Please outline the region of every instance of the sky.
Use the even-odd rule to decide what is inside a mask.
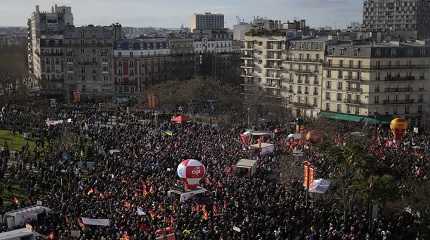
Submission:
[[[143,27],[151,26],[156,27],[178,28],[182,25],[189,26],[193,13],[214,12],[225,14],[226,27],[232,27],[237,21],[237,15],[249,22],[254,16],[267,17],[284,21],[298,19],[306,19],[308,24],[313,27],[329,26],[334,27],[343,27],[353,22],[361,22],[362,0],[0,0],[0,26],[26,26],[26,20],[34,10],[36,5],[40,5],[40,9],[46,11],[54,4],[71,6],[76,26],[92,24],[97,25],[109,25],[116,22],[120,23],[124,26]]]

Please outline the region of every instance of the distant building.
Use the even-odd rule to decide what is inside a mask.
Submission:
[[[194,14],[191,21],[191,31],[200,30],[213,30],[224,29],[224,15],[222,14],[212,14],[214,13],[206,12],[208,13],[200,14]]]
[[[245,33],[246,33],[253,28],[252,24],[248,23],[246,23],[242,22],[238,24],[233,26],[233,40],[238,41],[244,41],[245,39]]]
[[[365,0],[363,4],[363,30],[369,32],[380,33],[400,39],[421,39],[430,37],[430,30],[428,26],[430,25],[430,0]]]
[[[424,43],[417,42],[411,43],[401,43],[397,42],[376,44],[361,42],[353,43],[340,43],[327,47],[327,54],[324,64],[322,91],[322,111],[332,116],[335,112],[341,118],[348,114],[354,116],[362,116],[377,119],[382,117],[389,118],[395,116],[406,117],[414,127],[425,123],[429,113],[430,101],[427,92],[430,87],[430,47]]]
[[[148,38],[150,39],[144,39],[122,40],[117,42],[114,49],[113,64],[114,83],[115,95],[117,97],[143,96],[146,90],[149,86],[169,80],[183,80],[192,79],[194,72],[194,57],[192,39]]]
[[[73,91],[79,91],[83,99],[88,98],[108,97],[112,95],[113,84],[111,66],[112,68],[113,43],[121,38],[121,25],[118,24],[106,27],[93,26],[79,27],[73,27],[73,16],[70,7],[55,5],[50,12],[40,12],[38,5],[28,22],[29,35],[28,50],[28,60],[29,74],[32,84],[37,84],[44,94],[54,97],[69,99]]]
[[[68,26],[73,26],[73,15],[70,7],[60,6],[55,5],[51,10],[51,12],[41,12],[38,5],[28,21],[28,61],[29,75],[33,83],[37,83],[39,85],[45,85],[46,89],[48,87],[61,88],[58,84],[54,84],[47,83],[52,79],[63,79],[62,65],[60,60],[63,49],[63,34]],[[58,55],[53,57],[53,52]]]
[[[113,95],[112,62],[114,42],[120,39],[115,39],[115,32],[120,31],[120,25],[115,25],[107,27],[91,26],[81,27],[74,27],[67,30],[64,34],[64,60],[65,84],[64,89],[69,97],[76,91],[80,92],[81,100],[101,98],[110,99]]]
[[[193,35],[194,39],[194,51],[196,58],[196,73],[203,76],[206,76],[212,79],[223,81],[235,82],[240,80],[240,48],[235,48],[233,40],[233,34],[230,30],[224,29],[215,30],[194,31]]]
[[[261,103],[261,99],[272,99],[270,103],[282,106],[294,116],[299,116],[311,118],[324,117],[357,122],[365,121],[382,122],[397,116],[407,118],[413,126],[421,126],[429,123],[427,119],[430,112],[430,99],[426,93],[430,87],[430,45],[424,41],[395,42],[377,43],[366,40],[346,40],[341,36],[335,36],[304,38],[291,38],[272,34],[277,32],[265,32],[259,35],[248,35],[242,43],[241,56],[241,76],[245,103],[256,104]]]

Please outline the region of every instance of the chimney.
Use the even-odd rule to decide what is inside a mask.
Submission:
[[[40,12],[39,7],[39,5],[36,5],[36,12],[39,13]]]

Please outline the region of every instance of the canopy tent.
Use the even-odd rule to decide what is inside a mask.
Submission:
[[[310,187],[309,191],[313,193],[318,193],[322,194],[326,193],[330,186],[331,185],[331,181],[330,180],[322,179],[317,179],[315,180],[314,180]]]
[[[169,189],[168,193],[167,193],[169,197],[173,194],[175,194],[179,196],[180,200],[180,202],[184,202],[188,200],[197,195],[202,194],[207,192],[208,191],[204,188],[198,188],[198,189],[190,191],[184,192],[176,189],[170,190]]]
[[[86,225],[97,226],[110,226],[110,219],[97,219],[81,217],[82,223]]]
[[[261,155],[265,155],[270,154],[274,152],[274,145],[269,143],[257,143],[259,144],[255,144],[251,145],[251,148],[254,149],[259,149]]]
[[[171,121],[174,123],[181,124],[186,122],[190,120],[190,118],[188,116],[184,115],[179,115],[175,116],[172,116]]]
[[[29,207],[16,210],[5,213],[4,217],[6,220],[9,229],[10,228],[14,228],[18,226],[24,226],[26,222],[30,221],[37,220],[38,215],[42,213],[47,212],[47,213],[51,212],[51,209],[41,206],[32,206],[34,207]]]
[[[118,149],[111,149],[110,151],[109,149],[109,154],[111,154],[111,155],[116,153],[120,153],[120,150]]]
[[[257,160],[244,159],[240,159],[236,164],[235,166],[237,171],[239,169],[244,169],[247,171],[247,175],[250,176],[251,176],[255,173],[256,169]]]
[[[289,134],[287,137],[287,139],[290,139],[299,140],[303,138],[302,134],[298,133],[294,133],[296,134]]]
[[[258,131],[252,131],[249,133],[253,136],[273,136],[273,133],[272,132]]]
[[[11,230],[13,231],[4,232],[0,233],[0,239],[3,240],[10,240],[23,239],[27,239],[31,240],[35,239],[41,235],[39,233],[33,232],[31,228],[20,228],[22,229]]]
[[[349,114],[340,113],[332,112],[320,112],[320,117],[323,117],[329,119],[345,121],[354,122],[361,122],[371,124],[389,124],[391,120],[391,116],[377,116],[373,117],[369,116],[364,116]]]

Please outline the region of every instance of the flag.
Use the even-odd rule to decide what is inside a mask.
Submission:
[[[251,142],[251,137],[250,132],[245,132],[241,134],[240,135],[240,140],[243,145],[249,145]]]
[[[146,215],[145,210],[144,212],[143,208],[139,207],[137,209],[137,214],[138,216],[142,216]]]
[[[175,134],[171,131],[164,131],[161,133],[165,136],[172,136]]]
[[[314,174],[315,170],[313,165],[310,162],[306,161],[304,163],[304,179],[303,186],[307,189],[309,189],[310,185],[313,183],[314,179]]]
[[[11,200],[11,202],[15,205],[19,205],[19,201],[17,197],[15,196],[13,196]]]
[[[202,211],[203,213],[203,219],[207,221],[209,218],[209,214],[207,210],[206,211],[206,206],[204,206]]]

